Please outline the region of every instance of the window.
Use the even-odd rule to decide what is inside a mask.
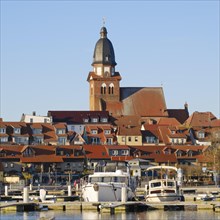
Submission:
[[[104,134],[111,134],[111,131],[109,130],[104,130]]]
[[[8,137],[0,137],[0,143],[7,142],[8,142]]]
[[[66,142],[66,138],[64,137],[58,137],[58,143],[61,145],[65,145]]]
[[[198,138],[205,138],[205,133],[203,131],[199,131],[198,134]]]
[[[109,89],[108,93],[110,94],[114,94],[114,84],[112,82],[109,86],[108,91]]]
[[[121,155],[128,155],[128,150],[122,150],[121,153]]]
[[[33,118],[30,118],[30,123],[33,123]]]
[[[125,137],[122,137],[122,142],[125,142],[126,138],[125,140]]]
[[[65,134],[65,129],[57,129],[56,132],[58,134]]]
[[[20,134],[20,128],[14,128],[14,133],[16,134]]]
[[[34,139],[34,143],[41,144],[43,143],[43,138],[41,137],[35,136]]]
[[[101,86],[101,94],[106,94],[106,84],[104,82]]]
[[[42,129],[34,128],[32,130],[33,135],[34,134],[41,134],[42,133]]]
[[[88,124],[89,120],[88,118],[84,118],[83,120],[86,124],[87,122]]]
[[[98,133],[96,129],[92,129],[91,132],[91,134],[97,134]]]
[[[31,148],[27,148],[23,153],[23,155],[24,157],[33,156],[34,154],[33,150]]]
[[[188,156],[191,157],[193,156],[193,152],[191,151],[192,150],[188,151]]]
[[[118,150],[113,150],[112,153],[112,155],[116,156],[117,154],[118,156]]]
[[[177,154],[178,157],[181,157],[182,155],[182,151],[178,151]]]
[[[96,137],[92,137],[91,140],[92,145],[93,144],[97,144],[99,141],[100,140]]]
[[[91,122],[98,122],[98,118],[93,118],[92,117]]]
[[[99,121],[104,122],[108,122],[108,119],[106,118],[101,118],[101,120]]]
[[[5,134],[6,130],[5,128],[0,128],[0,132],[1,134]]]
[[[128,141],[131,142],[131,137],[128,137]]]
[[[135,142],[139,141],[138,140],[138,137],[135,137]]]
[[[153,136],[147,136],[146,138],[146,142],[149,143],[155,143],[156,141],[155,137]]]
[[[113,141],[112,142],[112,138],[107,138],[106,143],[109,145],[111,145]]]
[[[28,144],[28,139],[30,138],[26,137],[16,137],[15,135],[15,143],[22,144]]]

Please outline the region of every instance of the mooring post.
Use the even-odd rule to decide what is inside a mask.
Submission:
[[[110,213],[111,215],[115,214],[115,207],[110,207]]]
[[[72,190],[71,185],[68,185],[68,196],[72,196]]]
[[[75,186],[76,195],[78,195],[79,187],[78,182]]]
[[[127,200],[127,190],[125,186],[124,185],[121,189],[121,202],[126,202]]]
[[[46,196],[47,192],[45,189],[40,189],[39,195],[40,193],[40,198],[41,202],[45,201],[46,200]]]
[[[24,203],[28,203],[29,201],[29,191],[28,187],[24,187],[23,192],[23,201]]]
[[[30,191],[34,190],[33,189],[33,188],[32,184],[29,185]]]
[[[8,185],[5,185],[5,196],[8,196]]]

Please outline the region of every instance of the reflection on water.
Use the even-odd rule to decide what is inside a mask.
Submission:
[[[133,213],[132,212],[126,213],[122,212],[116,213],[113,216],[108,213],[99,213],[95,211],[83,211],[82,213],[74,210],[75,211],[64,211],[66,212],[58,211],[32,212],[12,212],[8,213],[1,212],[0,217],[1,220],[146,220],[144,219],[151,220],[171,220],[169,219],[176,220],[189,220],[187,219],[196,220],[210,220],[208,219],[216,220],[220,220],[220,213],[211,211],[164,211],[160,210],[143,212]]]

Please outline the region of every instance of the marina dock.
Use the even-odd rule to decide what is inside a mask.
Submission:
[[[220,211],[220,188],[205,188],[207,189],[199,188],[193,188],[183,189],[185,201],[165,202],[145,202],[142,190],[144,189],[140,188],[136,192],[136,197],[140,199],[135,201],[119,202],[86,202],[82,201],[80,190],[78,191],[73,191],[67,196],[67,192],[60,194],[60,190],[58,194],[53,190],[49,190],[47,193],[48,198],[43,201],[31,199],[34,194],[36,196],[40,193],[33,190],[30,192],[28,201],[22,200],[22,192],[12,195],[12,192],[9,192],[7,196],[1,194],[0,201],[0,211],[14,211],[21,212],[25,211],[58,210],[64,211],[69,210],[77,210],[81,211],[92,210],[99,212],[108,212],[112,213],[119,212],[136,212],[140,211],[161,210],[167,211],[172,210],[176,211],[187,210],[195,211],[202,210],[213,210],[215,213]],[[203,200],[197,197],[202,193],[200,192],[209,193],[210,195],[214,195],[214,199],[210,200]],[[54,199],[49,198],[52,196]]]

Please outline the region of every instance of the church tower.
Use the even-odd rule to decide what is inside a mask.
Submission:
[[[107,37],[107,31],[106,27],[102,27],[100,31],[100,38],[97,42],[95,46],[93,57],[93,61],[92,65],[93,67],[93,71],[89,73],[87,80],[89,82],[90,90],[90,110],[99,111],[103,110],[107,110],[107,103],[111,103],[113,104],[120,101],[120,83],[121,77],[119,73],[114,71],[117,64],[115,61],[115,57],[114,50],[113,46],[111,42]]]

